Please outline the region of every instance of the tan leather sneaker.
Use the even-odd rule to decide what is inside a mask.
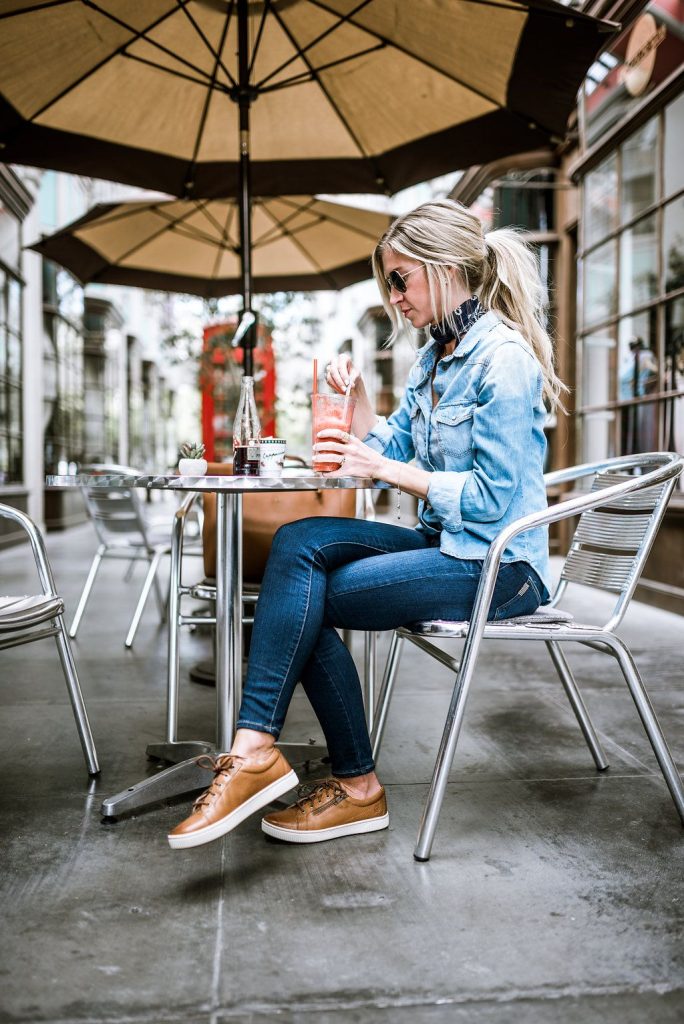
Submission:
[[[381,790],[380,794],[364,800],[351,797],[337,779],[331,778],[315,784],[289,808],[265,816],[262,820],[262,830],[270,836],[293,843],[315,843],[348,835],[364,833],[387,828],[389,823],[385,791]]]
[[[233,829],[250,815],[266,806],[297,785],[299,779],[280,751],[274,747],[272,754],[265,760],[242,758],[227,754],[214,758],[200,758],[198,763],[213,770],[216,774],[211,786],[196,800],[191,814],[168,834],[169,845],[174,849],[185,849],[201,845],[217,839]]]

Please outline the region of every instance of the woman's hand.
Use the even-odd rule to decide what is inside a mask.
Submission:
[[[386,459],[352,434],[338,429],[330,428],[319,431],[314,449],[327,462],[339,461],[340,465],[338,469],[331,471],[325,475],[336,476],[371,477],[377,475]],[[314,456],[314,470],[316,460]]]
[[[325,378],[328,385],[335,391],[340,394],[345,394],[350,384],[351,390],[355,389],[357,381],[361,380],[361,373],[354,365],[350,353],[342,353],[335,357],[327,366],[325,372]]]
[[[350,353],[342,353],[334,358],[327,366],[325,372],[325,379],[330,388],[339,394],[345,394],[350,384],[350,394],[355,398],[356,402],[352,425],[353,432],[360,438],[365,437],[376,423],[377,416],[370,403],[360,371],[354,366]]]

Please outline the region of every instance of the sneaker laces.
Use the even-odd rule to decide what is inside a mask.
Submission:
[[[193,805],[193,814],[212,802],[215,797],[219,796],[232,776],[238,768],[244,759],[230,754],[224,754],[217,757],[209,755],[201,755],[196,762],[197,766],[214,772],[215,778],[206,791],[197,798]]]
[[[325,780],[298,786],[297,790],[298,798],[293,806],[299,807],[302,811],[306,811],[308,806],[313,812],[323,803],[331,799],[340,802],[348,797],[348,793],[337,779],[331,778]]]

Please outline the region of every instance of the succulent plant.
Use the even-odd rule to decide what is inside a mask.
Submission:
[[[202,443],[194,443],[186,442],[181,445],[180,450],[180,457],[186,459],[200,459],[204,458],[205,450],[205,445]]]

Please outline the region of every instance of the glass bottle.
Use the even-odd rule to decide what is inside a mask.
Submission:
[[[254,395],[254,378],[250,376],[242,376],[240,396],[233,427],[233,471],[235,475],[255,476],[259,475],[259,443],[261,428],[259,416]]]

